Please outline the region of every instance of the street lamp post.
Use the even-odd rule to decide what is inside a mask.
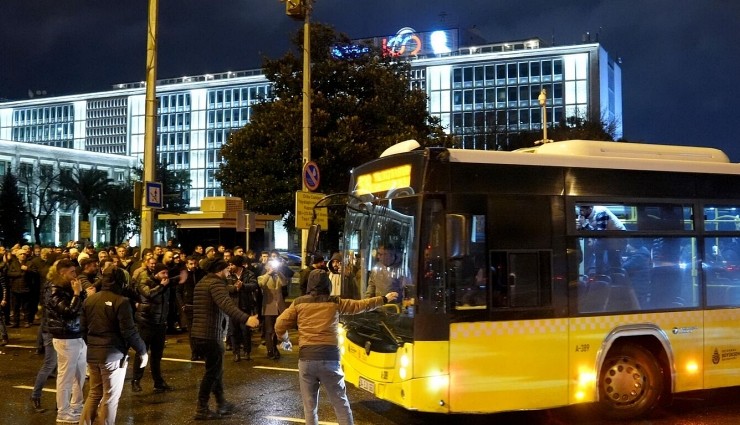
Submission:
[[[547,119],[546,104],[547,100],[546,93],[546,89],[543,88],[540,93],[538,97],[538,101],[541,108],[542,120],[543,138],[541,141],[537,141],[536,144],[542,144],[552,142],[547,137],[547,123],[548,123]]]
[[[312,9],[313,0],[280,0],[286,2],[286,14],[292,18],[297,19],[302,19],[304,23],[303,62],[302,108],[302,118],[303,122],[302,131],[302,162],[301,173],[306,165],[311,159],[311,71],[310,24],[310,16]],[[303,266],[306,266],[306,249],[308,234],[308,229],[301,229],[301,257]],[[305,180],[301,174],[302,187],[303,193],[308,191]]]
[[[144,188],[146,183],[155,181],[155,147],[156,125],[156,80],[157,58],[157,31],[158,9],[158,0],[149,0],[147,47],[146,78],[145,117],[144,152],[143,171]],[[151,248],[153,244],[153,229],[154,211],[146,202],[146,190],[142,190],[141,233],[140,248]]]
[[[302,91],[303,103],[302,111],[303,115],[303,131],[302,135],[303,149],[303,155],[301,173],[306,165],[311,159],[311,129],[312,125],[311,118],[311,75],[310,20],[310,13],[312,8],[312,4],[311,0],[305,0],[305,6],[304,30],[303,63],[303,87]],[[306,250],[308,235],[308,229],[302,229],[301,234],[301,259],[304,267],[307,266],[306,261]],[[302,191],[306,192],[307,188],[305,180],[301,174],[302,186]]]

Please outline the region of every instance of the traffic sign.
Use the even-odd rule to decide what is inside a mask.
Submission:
[[[146,182],[146,190],[145,194],[146,202],[146,206],[152,208],[163,208],[163,196],[162,183],[158,182]]]
[[[312,192],[318,189],[320,181],[320,173],[318,165],[313,161],[308,161],[303,168],[303,181],[305,186],[308,190]]]
[[[296,191],[296,204],[295,215],[296,219],[295,227],[299,229],[307,229],[311,226],[314,212],[314,205],[325,196],[325,194],[300,191]],[[316,219],[315,223],[320,224],[322,229],[328,229],[328,212],[326,208],[319,208],[315,210],[316,214]]]

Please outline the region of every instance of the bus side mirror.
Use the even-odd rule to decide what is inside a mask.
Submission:
[[[306,244],[306,252],[312,254],[316,252],[318,248],[319,237],[320,235],[321,229],[319,224],[312,224],[308,230],[308,234]]]

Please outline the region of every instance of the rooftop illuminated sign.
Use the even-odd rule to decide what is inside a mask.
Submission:
[[[457,30],[450,29],[427,32],[418,32],[410,27],[404,27],[398,31],[395,35],[362,40],[363,41],[370,41],[373,45],[381,47],[385,54],[390,56],[401,57],[425,55],[447,54],[457,50],[459,38]]]

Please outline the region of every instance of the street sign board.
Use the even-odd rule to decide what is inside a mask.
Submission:
[[[82,239],[90,239],[91,237],[91,225],[90,221],[80,221],[80,231],[79,231],[81,240]]]
[[[318,165],[313,161],[309,161],[303,168],[303,172],[302,174],[304,183],[307,189],[312,192],[317,190],[320,182],[320,173]]]
[[[313,209],[314,205],[326,195],[319,193],[296,191],[296,205],[295,212],[296,222],[295,227],[299,229],[307,229],[312,225]],[[321,225],[322,229],[328,229],[328,213],[326,208],[318,208],[316,211],[316,223]]]
[[[147,181],[145,190],[146,206],[152,208],[163,208],[163,196],[162,183],[158,182],[151,182]]]

